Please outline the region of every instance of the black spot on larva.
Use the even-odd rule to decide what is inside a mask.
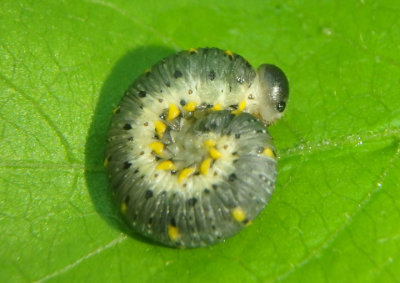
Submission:
[[[137,174],[139,171],[139,169],[136,169],[133,173],[133,174]]]
[[[257,154],[258,152],[259,154],[263,152],[264,150],[264,148],[263,147],[259,147],[257,150]]]
[[[235,181],[237,179],[237,175],[234,173],[233,173],[229,175],[228,180],[231,182]]]
[[[152,190],[148,190],[145,192],[145,196],[146,200],[147,200],[152,197],[153,197],[153,191]]]
[[[146,91],[142,90],[140,91],[139,91],[138,95],[141,99],[142,98],[146,97]]]
[[[176,227],[176,222],[175,218],[171,218],[170,223],[171,226]]]
[[[144,155],[144,151],[142,151],[138,154],[140,155]]]
[[[250,220],[246,218],[246,219],[243,220],[243,224],[245,224],[245,225],[249,223],[250,221]]]
[[[267,179],[264,175],[260,174],[259,173],[259,177],[262,181],[266,181]]]
[[[260,129],[255,132],[257,133],[263,133],[263,131],[264,130]]]
[[[115,114],[119,114],[121,110],[119,106],[114,112]]]
[[[134,139],[134,137],[132,135],[130,138],[129,136],[127,140],[129,141],[133,141]]]
[[[159,103],[162,103],[163,101],[162,97],[161,99],[160,97],[158,100]]]
[[[128,123],[124,125],[123,128],[124,130],[128,130],[132,129],[132,128],[131,124]]]
[[[127,169],[131,167],[132,163],[128,161],[125,161],[123,167],[123,169]]]
[[[143,124],[144,126],[148,126],[150,124],[148,122],[144,122]]]
[[[171,174],[174,175],[177,173],[176,170],[171,170]]]
[[[160,119],[166,120],[164,119],[166,119],[166,115],[167,114],[163,113],[159,115]]]
[[[216,75],[215,71],[211,70],[208,75],[208,76],[210,80],[214,80],[216,76]]]
[[[235,152],[232,153],[233,156],[236,156],[237,154],[236,150]]]
[[[240,133],[236,133],[235,136],[236,139],[239,139],[241,135]]]
[[[209,194],[210,192],[211,191],[207,188],[205,188],[203,192],[206,194]]]
[[[177,69],[174,73],[174,77],[177,78],[183,77],[182,76],[182,72],[178,70]]]
[[[161,157],[157,156],[155,156],[155,161],[157,161],[161,160]]]
[[[187,105],[186,104],[186,101],[183,99],[180,100],[180,105],[183,106]]]
[[[197,198],[194,197],[189,199],[188,200],[187,202],[189,206],[194,206],[197,202],[198,201]]]
[[[234,104],[230,105],[230,107],[236,110],[238,109],[238,104]]]
[[[193,91],[192,90],[188,90],[188,93],[189,95],[193,93]]]
[[[217,190],[218,186],[216,184],[212,184],[212,188],[215,190]]]
[[[165,82],[165,84],[168,88],[169,87],[171,86],[170,82]]]
[[[211,130],[215,130],[217,128],[217,124],[214,122],[212,122],[209,126],[209,127]]]

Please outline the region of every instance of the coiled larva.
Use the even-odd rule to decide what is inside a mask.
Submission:
[[[105,163],[110,181],[110,186],[122,213],[134,230],[162,244],[177,247],[195,247],[213,244],[233,235],[239,231],[260,213],[270,199],[276,179],[276,165],[275,148],[266,127],[282,115],[288,99],[288,83],[285,75],[277,66],[263,64],[255,71],[249,63],[237,54],[215,48],[199,48],[180,52],[164,59],[146,71],[128,89],[114,112],[108,133]]]

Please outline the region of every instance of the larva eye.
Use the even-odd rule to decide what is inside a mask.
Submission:
[[[263,64],[258,68],[257,73],[259,80],[258,79],[261,92],[262,102],[265,109],[260,111],[266,113],[263,115],[266,121],[270,122],[274,121],[281,116],[281,113],[285,110],[289,95],[289,84],[286,76],[282,70],[276,66],[271,64]]]
[[[286,102],[285,101],[281,101],[276,105],[276,109],[280,112],[283,112],[284,111],[286,106]]]

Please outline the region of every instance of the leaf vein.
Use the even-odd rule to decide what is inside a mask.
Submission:
[[[74,268],[83,262],[98,254],[99,254],[104,251],[111,248],[124,241],[127,237],[126,235],[120,235],[120,236],[111,241],[107,244],[98,248],[97,249],[78,259],[74,262],[52,273],[47,275],[36,281],[37,282],[44,282],[60,275],[67,272],[72,269]]]

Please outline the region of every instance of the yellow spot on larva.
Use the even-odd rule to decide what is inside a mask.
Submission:
[[[113,110],[113,114],[119,113],[118,112],[120,109],[119,105],[118,107],[114,108]]]
[[[127,204],[124,202],[122,202],[121,205],[121,211],[124,215],[127,211]]]
[[[232,214],[235,220],[239,222],[240,222],[244,221],[246,217],[245,212],[241,209],[243,208],[237,207],[233,209]]]
[[[157,165],[156,169],[163,170],[176,170],[176,168],[173,162],[169,160],[167,160],[162,162]]]
[[[179,236],[179,229],[177,227],[170,225],[168,227],[168,236],[170,239],[170,240],[174,241],[178,240]]]
[[[189,102],[184,106],[184,110],[189,111],[187,112],[192,112],[196,110],[197,103],[195,102]]]
[[[197,53],[197,49],[193,48],[189,48],[188,51],[190,53]]]
[[[195,172],[195,168],[191,167],[187,168],[184,168],[180,173],[178,177],[178,182],[180,183],[182,181],[186,178],[193,174]]]
[[[211,158],[207,158],[201,162],[200,168],[200,172],[202,175],[206,175],[207,174],[209,169],[211,165],[212,160]]]
[[[174,104],[170,104],[169,107],[167,119],[170,120],[171,120],[177,117],[178,115],[179,117],[180,112],[179,108]]]
[[[246,105],[246,101],[245,100],[241,101],[238,105],[238,109],[231,112],[234,114],[238,114],[240,113],[245,109]]]
[[[149,145],[149,146],[153,151],[155,153],[159,155],[163,154],[162,153],[164,148],[164,144],[158,141],[154,141],[156,142],[151,142]]]
[[[212,109],[215,111],[219,111],[222,110],[222,105],[217,103],[218,104],[214,104]]]
[[[109,158],[107,158],[109,157],[105,158],[104,163],[103,162],[104,167],[107,167],[109,163]]]
[[[162,122],[160,121],[156,121],[155,124],[155,129],[160,139],[163,135],[166,130],[167,126]]]
[[[204,142],[204,146],[205,145],[209,147],[212,147],[216,145],[216,142],[213,140],[207,139],[209,140],[205,140]]]
[[[272,158],[275,158],[275,155],[272,149],[268,147],[267,147],[263,150],[262,154]]]
[[[147,74],[148,74],[152,71],[150,70],[152,69],[149,68],[145,69],[144,73]]]
[[[216,159],[220,158],[222,154],[214,147],[210,147],[209,150],[209,155],[212,157],[210,158]]]
[[[238,106],[238,110],[243,111],[245,109],[246,105],[246,101],[244,100],[240,102]]]
[[[225,50],[225,54],[227,54],[229,56],[233,56],[233,53],[229,50]]]

